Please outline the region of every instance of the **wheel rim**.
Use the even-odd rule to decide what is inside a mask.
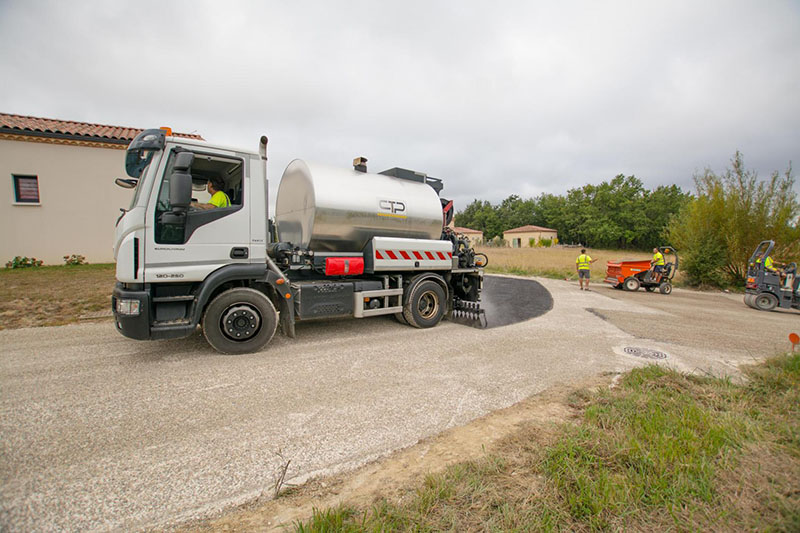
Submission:
[[[234,341],[244,341],[250,339],[259,331],[261,324],[261,317],[256,308],[248,304],[236,304],[227,308],[222,315],[221,322],[221,329],[226,337]]]
[[[755,305],[760,309],[769,309],[774,307],[773,300],[768,296],[764,295],[760,295],[755,298]]]
[[[418,311],[420,316],[424,319],[429,319],[437,315],[439,308],[439,300],[435,292],[431,291],[425,291],[420,297],[418,305]]]

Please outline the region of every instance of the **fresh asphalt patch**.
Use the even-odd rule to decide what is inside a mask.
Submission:
[[[529,279],[523,279],[494,276],[485,276],[481,306],[485,311],[487,328],[499,327],[528,320],[545,314],[553,308],[553,299],[549,291],[539,282]]]

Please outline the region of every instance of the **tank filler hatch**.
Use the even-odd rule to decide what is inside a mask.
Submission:
[[[436,192],[438,196],[444,187],[441,179],[428,176],[426,174],[403,168],[395,167],[378,173],[384,175],[421,183],[426,183],[432,187]]]

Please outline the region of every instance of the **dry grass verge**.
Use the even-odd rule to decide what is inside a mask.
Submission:
[[[95,314],[110,308],[110,300],[115,281],[115,266],[111,264],[97,264],[97,265],[51,266],[17,269],[0,269],[0,285],[3,289],[0,293],[0,329],[27,327],[60,325],[76,322],[83,316]]]
[[[489,259],[488,272],[507,273],[521,275],[531,275],[561,279],[577,279],[575,268],[575,262],[580,252],[580,248],[564,248],[560,247],[542,248],[508,248],[482,247],[477,250],[486,253]],[[592,278],[596,281],[601,281],[605,276],[606,265],[608,261],[621,259],[648,260],[652,259],[652,253],[632,251],[603,250],[587,249],[587,254],[597,260],[592,266]],[[678,272],[675,277],[676,282],[680,282],[682,273]]]
[[[368,509],[344,506],[315,511],[310,521],[295,524],[296,531],[574,531],[619,530],[738,531],[743,530],[800,531],[800,357],[800,353],[773,359],[748,371],[750,381],[744,386],[725,380],[684,375],[655,365],[627,373],[616,388],[572,395],[569,402],[582,413],[578,422],[565,424],[555,431],[543,431],[536,424],[520,428],[481,459],[459,463],[438,474],[429,475],[412,496],[399,502],[382,499]]]

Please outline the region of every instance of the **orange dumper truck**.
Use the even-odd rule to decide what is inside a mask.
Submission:
[[[662,271],[657,273],[653,271],[649,260],[630,260],[608,261],[605,282],[609,283],[616,288],[631,291],[636,291],[643,286],[649,293],[658,289],[661,294],[669,294],[673,291],[671,282],[678,267],[678,257],[674,248],[668,246],[657,248],[663,254],[673,256],[670,260],[666,261]]]

